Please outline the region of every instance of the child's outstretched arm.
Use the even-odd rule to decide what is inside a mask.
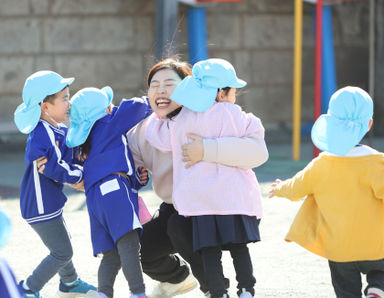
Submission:
[[[284,197],[292,201],[298,201],[305,197],[313,192],[313,183],[316,179],[313,169],[314,162],[312,160],[305,168],[299,172],[293,177],[284,181],[278,179],[271,185],[270,198],[276,196],[280,197]]]
[[[139,122],[148,116],[152,113],[152,111],[147,98],[145,97],[140,98],[136,97],[131,99],[123,99],[120,104],[119,107],[115,107],[116,110],[112,121],[116,124],[115,129],[119,129],[123,133],[125,133],[133,127]]]

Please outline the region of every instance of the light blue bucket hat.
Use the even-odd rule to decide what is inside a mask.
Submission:
[[[86,140],[95,122],[107,114],[106,110],[111,103],[113,98],[113,90],[108,86],[101,89],[90,87],[79,90],[71,99],[71,105],[69,118],[71,123],[66,139],[66,143],[68,147],[72,148],[83,144]]]
[[[175,89],[171,97],[172,100],[196,112],[202,112],[207,110],[214,104],[217,94],[218,89],[227,87],[238,88],[244,87],[247,83],[237,77],[236,72],[231,63],[223,59],[217,58],[213,58],[197,62],[192,69],[192,76],[188,76],[182,80],[180,84]]]
[[[1,210],[0,211],[0,248],[4,246],[9,240],[11,233],[11,223],[9,218],[6,214],[6,213]]]
[[[320,149],[336,155],[344,156],[356,145],[357,145],[368,131],[369,127],[369,123],[373,116],[373,101],[367,92],[360,88],[348,86],[335,92],[330,99],[328,113],[320,116],[313,125],[311,136],[314,145]]]
[[[33,74],[26,79],[22,93],[23,103],[18,106],[14,114],[14,120],[17,127],[23,134],[28,134],[36,127],[41,115],[41,108],[40,104],[47,96],[55,94],[59,92],[74,82],[75,78],[64,78],[56,72],[46,70],[44,71],[39,71]]]

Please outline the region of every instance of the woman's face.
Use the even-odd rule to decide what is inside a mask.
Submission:
[[[170,97],[176,87],[181,81],[181,79],[178,74],[174,71],[170,69],[163,69],[155,73],[151,80],[148,91],[148,96],[151,107],[154,112],[161,118],[166,118],[166,115],[173,111],[180,106],[180,105],[170,99]]]

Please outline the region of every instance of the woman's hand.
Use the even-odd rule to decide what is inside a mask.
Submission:
[[[38,172],[41,174],[43,174],[45,167],[45,165],[48,161],[46,157],[43,156],[35,160],[36,161],[37,169],[38,167]]]
[[[281,183],[281,180],[280,179],[276,179],[274,183],[271,184],[271,188],[272,188],[269,192],[270,196],[269,194],[269,198],[271,198],[275,196],[275,193],[274,192],[277,185]]]
[[[183,157],[182,161],[186,163],[185,168],[189,168],[202,160],[204,155],[204,149],[203,138],[197,135],[192,134],[188,134],[188,139],[189,137],[192,141],[191,143],[182,145],[182,151]]]

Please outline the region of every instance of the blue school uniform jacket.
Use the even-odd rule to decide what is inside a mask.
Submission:
[[[118,107],[114,107],[111,113],[96,121],[89,135],[91,146],[89,155],[84,163],[84,179],[85,191],[87,192],[89,188],[100,180],[116,172],[122,172],[127,174],[131,179],[132,185],[130,187],[137,188],[137,181],[135,178],[135,168],[133,158],[127,143],[126,132],[152,112],[148,103],[147,98],[135,98],[130,100],[123,99]]]
[[[25,157],[26,169],[21,185],[20,194],[20,203],[22,216],[29,224],[50,220],[59,216],[62,214],[62,209],[67,199],[63,192],[63,183],[68,183],[72,184],[80,182],[83,178],[83,172],[79,168],[72,164],[73,159],[72,150],[66,146],[65,140],[67,132],[67,128],[62,124],[57,128],[44,120],[40,119],[39,123],[29,136],[27,141]],[[45,165],[44,174],[39,174],[35,160],[44,155],[49,160]]]

